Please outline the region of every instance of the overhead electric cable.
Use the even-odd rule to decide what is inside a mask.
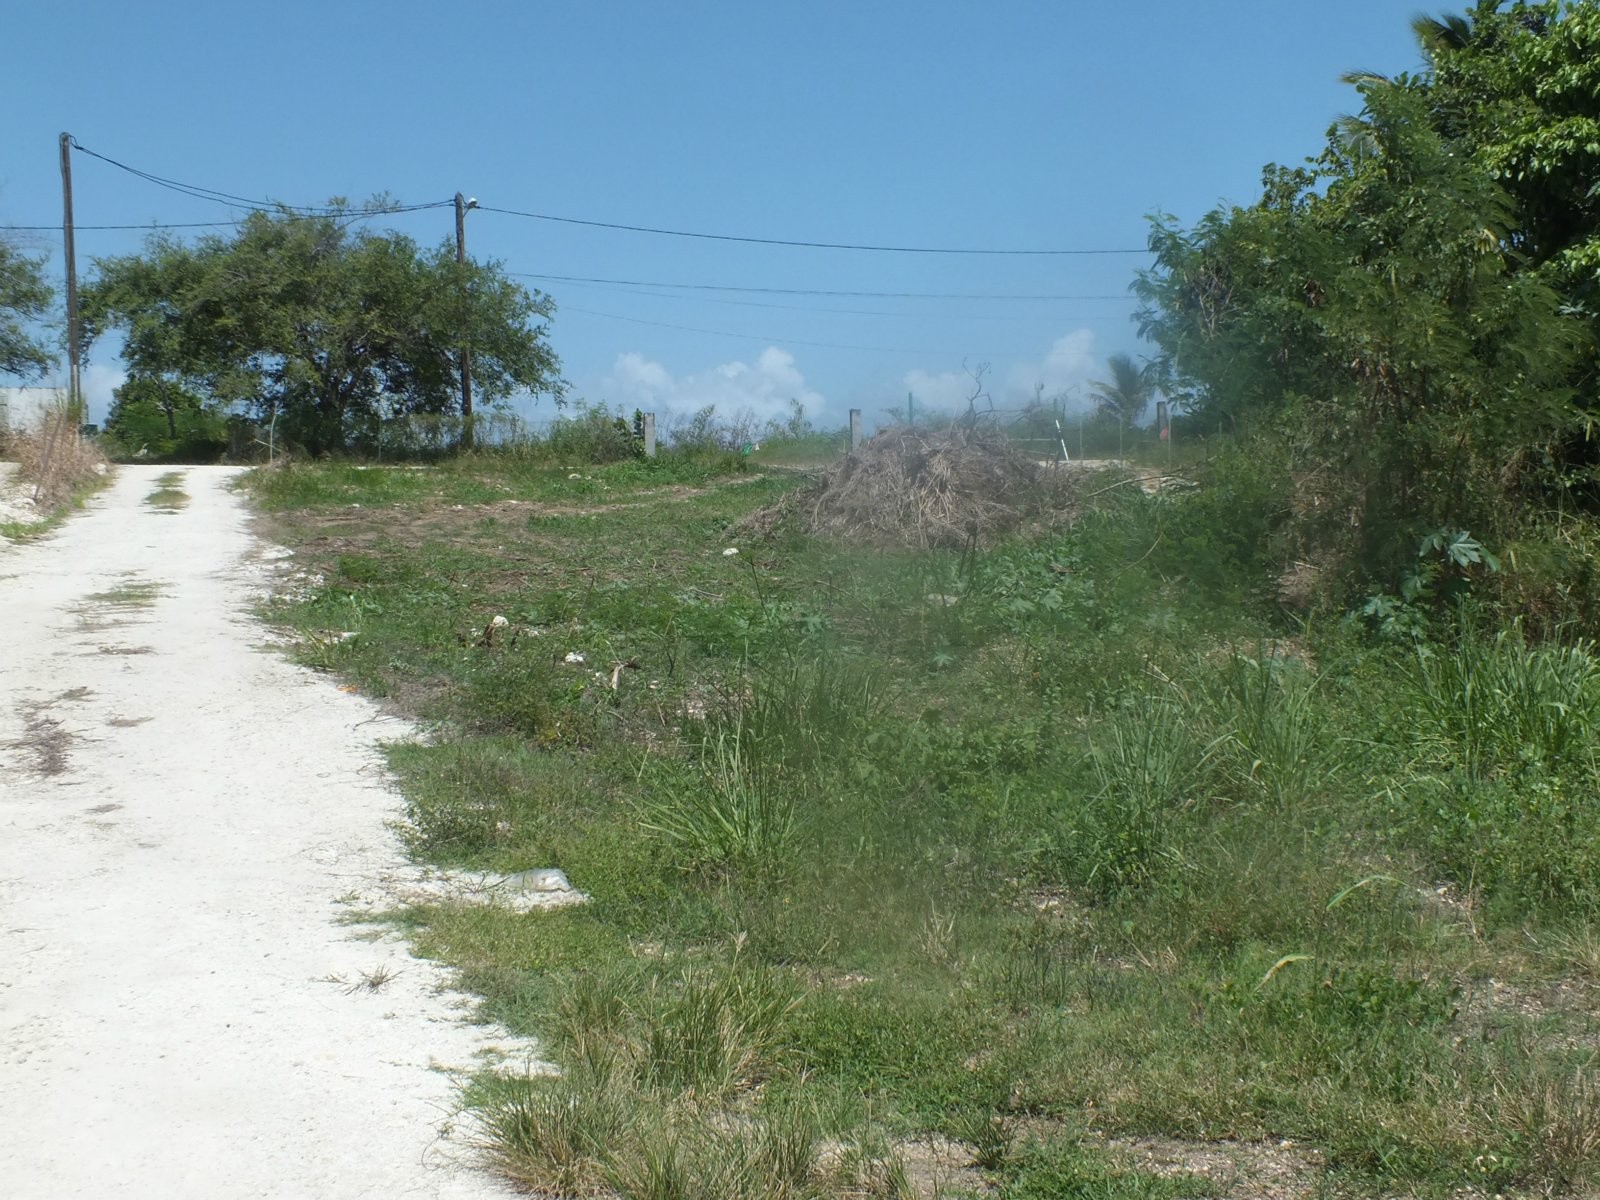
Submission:
[[[231,228],[243,224],[241,220],[224,221],[172,223],[153,222],[137,224],[110,224],[92,225],[76,224],[75,229],[80,232],[97,230],[102,231],[155,230],[194,228]],[[57,231],[61,228],[60,224],[50,225],[16,225],[0,226],[0,232],[38,232]]]
[[[730,331],[702,328],[630,317],[617,314],[565,305],[561,305],[558,311],[579,313],[641,325],[762,342],[775,345],[788,345],[853,350],[880,353],[916,353],[912,350],[812,341],[738,333]]]
[[[1009,249],[936,247],[842,243],[723,234],[680,230],[568,217],[480,205],[479,211],[573,225],[666,236],[753,244],[820,249],[919,254],[1009,256],[1072,256],[1149,254],[1149,248]]]
[[[195,198],[268,213],[284,212],[307,217],[348,216],[360,217],[410,212],[451,206],[453,201],[438,201],[415,204],[377,206],[370,209],[356,210],[325,205],[291,205],[278,202],[259,200],[166,178],[129,165],[85,147],[74,138],[71,142],[73,149],[161,187]],[[174,225],[166,227],[186,227]]]
[[[515,276],[552,282],[684,289],[688,290],[787,295],[804,295],[867,298],[1018,301],[1115,301],[1128,302],[1137,298],[1127,295],[1056,294],[1024,293],[1017,294],[905,292],[756,287],[563,276],[521,272],[508,272]]]
[[[679,302],[692,299],[700,303],[822,314],[883,317],[926,317],[927,314],[906,310],[868,310],[827,306],[777,303],[717,296],[686,297],[680,294],[568,281],[570,287],[600,291],[615,295],[661,299]],[[987,314],[972,314],[972,319],[988,319],[1015,320],[1010,314],[991,313]]]
[[[673,237],[762,245],[867,252],[942,255],[1038,257],[1139,255],[1149,253],[1148,248],[1003,248],[949,247],[837,242],[715,233],[563,216],[478,204],[477,211],[578,226]],[[449,207],[454,200],[389,206],[358,213],[332,206],[292,205],[250,198],[160,176],[91,150],[72,137],[72,148],[153,184],[195,198],[263,212],[285,212],[313,216],[366,216]],[[198,227],[198,223],[166,227]],[[33,227],[11,227],[21,231]]]

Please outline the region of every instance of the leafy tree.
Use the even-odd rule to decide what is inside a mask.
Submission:
[[[1150,373],[1135,364],[1130,355],[1118,353],[1109,356],[1107,363],[1111,376],[1109,381],[1092,383],[1090,397],[1101,413],[1114,417],[1124,424],[1136,424],[1144,415],[1148,407],[1154,390]]]
[[[132,453],[160,459],[213,459],[223,451],[229,438],[225,414],[176,382],[160,378],[134,377],[113,392],[113,402],[106,421],[105,432]]]
[[[219,409],[243,405],[264,419],[278,413],[281,432],[315,452],[345,448],[380,416],[451,413],[458,407],[458,355],[464,338],[471,346],[475,393],[488,406],[520,389],[553,389],[559,385],[557,361],[544,336],[552,302],[515,284],[496,264],[457,263],[449,243],[427,251],[403,235],[354,229],[355,210],[322,217],[253,214],[233,238],[207,237],[192,245],[155,235],[140,255],[96,261],[98,276],[83,292],[83,311],[91,332],[118,327],[126,334],[125,358],[131,378],[174,385]]]
[[[47,345],[28,333],[28,324],[48,314],[54,294],[43,277],[43,259],[30,258],[6,241],[0,239],[0,373],[28,378],[42,376],[54,365],[56,358]]]
[[[1300,169],[1269,167],[1256,205],[1213,212],[1188,231],[1158,217],[1150,240],[1157,264],[1138,281],[1141,328],[1162,350],[1154,369],[1165,388],[1204,420],[1275,434],[1292,447],[1302,534],[1313,546],[1382,573],[1411,556],[1421,533],[1446,526],[1499,536],[1514,522],[1518,501],[1550,482],[1563,445],[1582,429],[1593,386],[1593,322],[1569,254],[1600,227],[1562,228],[1507,170],[1516,129],[1547,128],[1528,106],[1543,102],[1539,76],[1551,54],[1566,64],[1551,87],[1564,95],[1566,73],[1594,74],[1576,51],[1577,20],[1594,27],[1595,5],[1578,14],[1552,4],[1503,6],[1486,1],[1465,18],[1420,23],[1432,68],[1417,76],[1353,75],[1365,105],[1360,115],[1334,124],[1322,154]],[[1600,112],[1600,89],[1586,103]]]

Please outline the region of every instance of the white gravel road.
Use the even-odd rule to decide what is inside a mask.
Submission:
[[[248,614],[262,576],[244,507],[227,468],[185,468],[186,508],[166,514],[143,503],[164,468],[122,467],[113,486],[54,534],[36,543],[0,547],[0,1193],[12,1200],[271,1197],[316,1200],[499,1197],[510,1193],[471,1165],[446,1068],[472,1067],[493,1032],[463,1024],[464,998],[446,991],[438,968],[410,957],[397,938],[341,922],[341,897],[365,890],[401,858],[387,825],[400,811],[373,745],[405,733],[367,701],[285,661]]]

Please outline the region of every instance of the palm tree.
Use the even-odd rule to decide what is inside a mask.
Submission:
[[[1470,16],[1458,14],[1449,14],[1438,18],[1420,14],[1412,19],[1411,27],[1424,53],[1433,61],[1442,53],[1467,49],[1474,43],[1474,23]]]
[[[1421,14],[1411,20],[1411,29],[1424,56],[1430,64],[1437,65],[1440,58],[1450,53],[1469,49],[1473,44],[1477,29],[1472,15],[1448,14],[1438,17]],[[1336,119],[1335,126],[1340,143],[1351,158],[1359,162],[1378,157],[1382,150],[1371,122],[1363,116],[1345,114]],[[1375,71],[1358,69],[1342,73],[1340,82],[1357,87],[1389,87],[1395,85],[1394,77]],[[1491,1],[1478,5],[1492,13],[1499,6]]]
[[[1130,355],[1119,353],[1109,356],[1107,363],[1112,378],[1108,381],[1091,381],[1090,398],[1102,414],[1116,417],[1119,422],[1119,455],[1121,432],[1129,423],[1135,423],[1143,417],[1155,390],[1148,369],[1137,366]]]
[[[1154,389],[1147,369],[1137,366],[1130,355],[1120,353],[1109,356],[1107,362],[1111,377],[1110,381],[1092,381],[1090,398],[1103,414],[1115,416],[1125,423],[1135,423],[1143,417],[1149,405]]]

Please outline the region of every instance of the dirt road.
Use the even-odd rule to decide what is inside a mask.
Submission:
[[[362,889],[400,857],[385,823],[399,813],[372,746],[403,733],[366,701],[264,649],[265,632],[249,618],[259,551],[227,468],[184,469],[185,507],[168,513],[144,503],[162,470],[125,466],[109,491],[45,541],[0,549],[0,1191],[13,1200],[66,1200],[70,1197],[477,1198],[510,1194],[465,1164],[451,1078],[432,1066],[469,1067],[487,1035],[460,1022],[463,999],[441,992],[439,971],[370,929],[341,923],[340,897]]]

